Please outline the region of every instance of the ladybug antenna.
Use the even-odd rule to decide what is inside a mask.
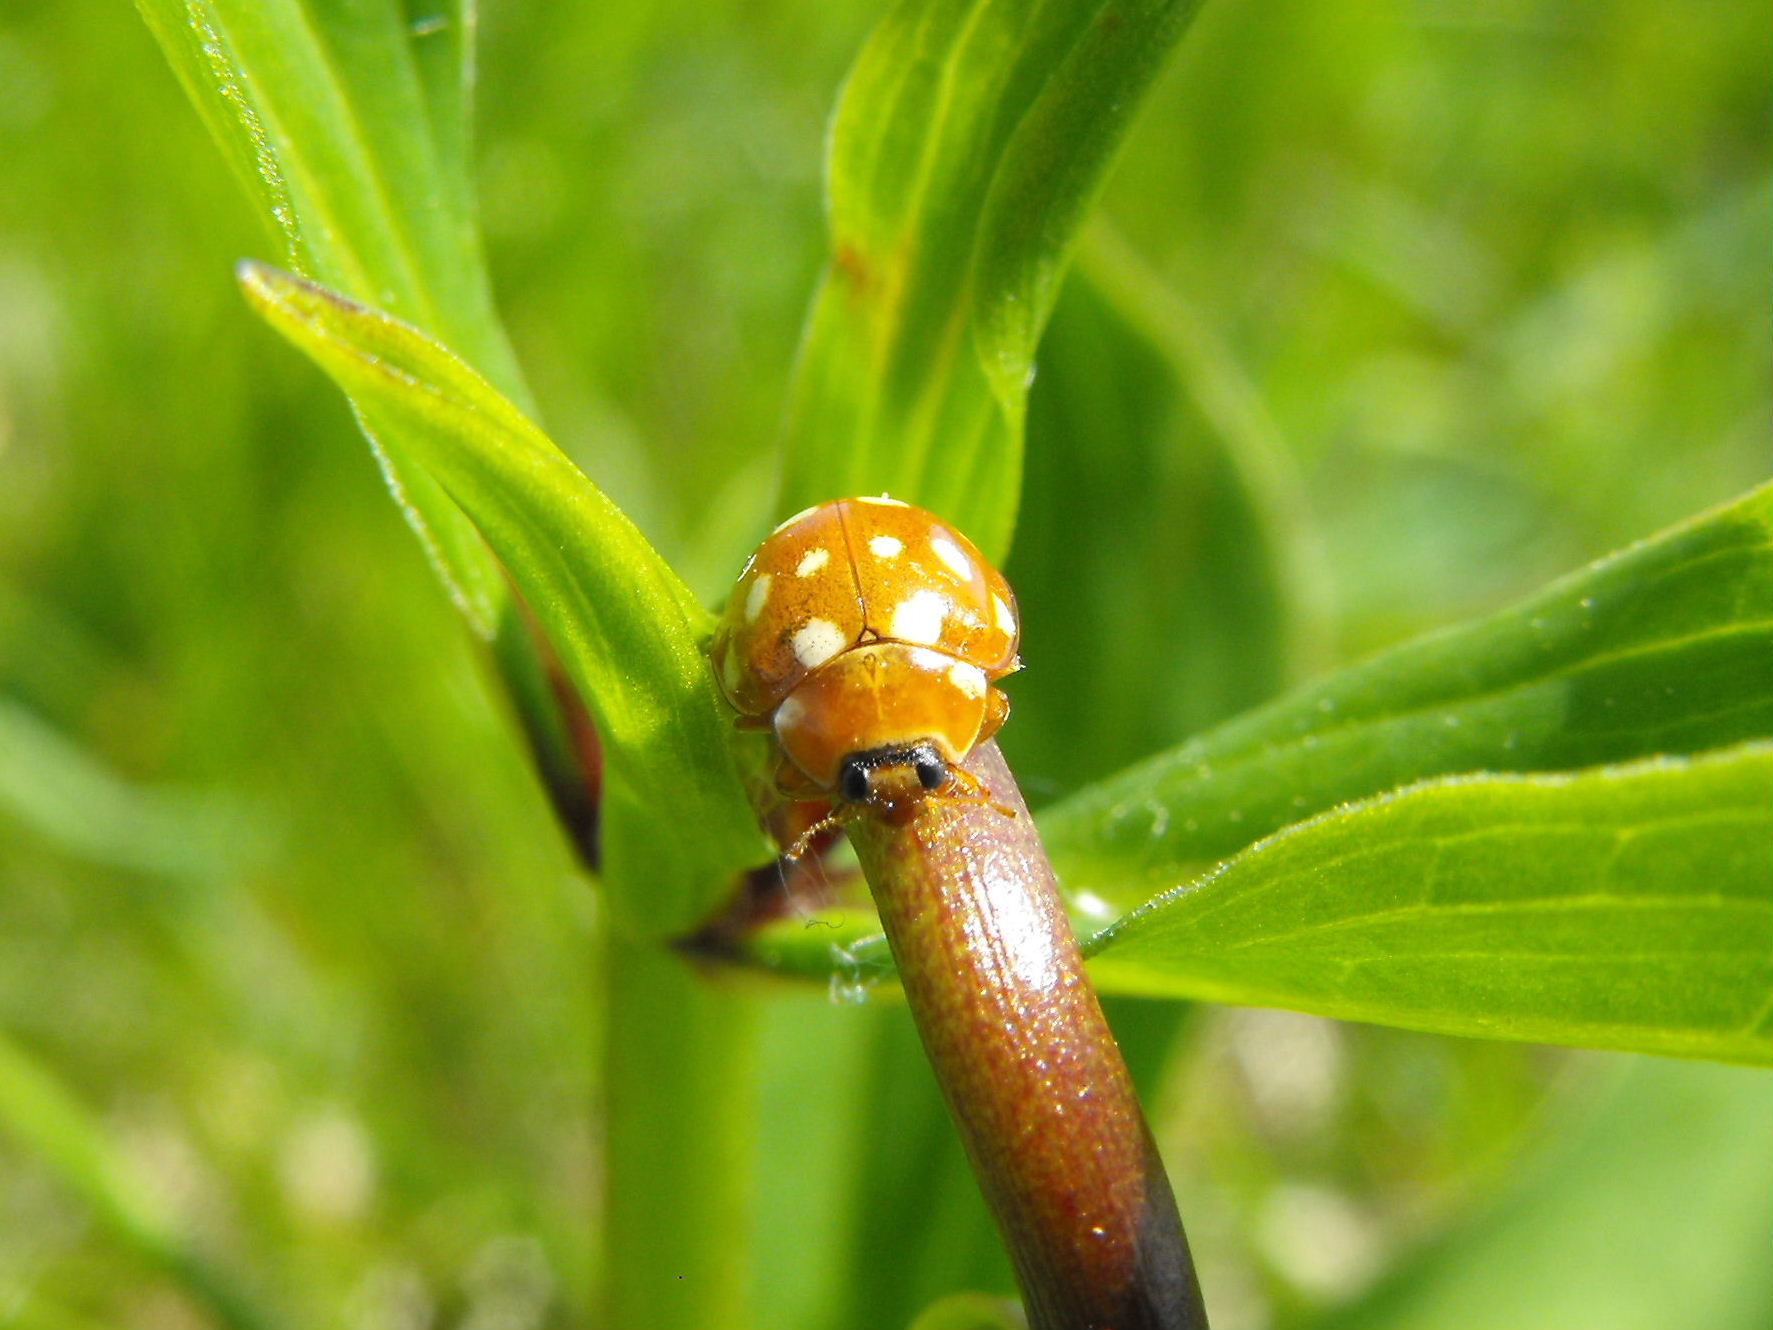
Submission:
[[[782,860],[787,864],[793,864],[805,857],[815,840],[827,831],[840,828],[855,815],[853,806],[841,805],[803,831],[783,853]]]

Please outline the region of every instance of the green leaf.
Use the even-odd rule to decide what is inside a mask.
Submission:
[[[629,927],[653,936],[678,934],[705,915],[739,869],[768,855],[736,774],[730,722],[699,644],[711,621],[689,591],[633,526],[532,423],[464,363],[411,327],[296,277],[256,264],[243,264],[239,276],[249,299],[274,327],[315,360],[351,396],[371,437],[397,441],[470,516],[509,572],[592,712],[607,760],[602,829],[611,905]]]
[[[846,494],[889,491],[928,506],[959,524],[995,560],[1008,550],[1019,486],[1023,412],[1035,349],[1076,231],[1151,80],[1199,0],[1138,0],[1110,7],[1084,0],[947,3],[942,0],[900,0],[879,25],[852,70],[834,124],[828,170],[831,255],[802,352],[789,417],[784,507],[792,509]]]
[[[1773,1063],[1773,744],[1752,744],[1696,759],[1661,759],[1569,775],[1461,777],[1438,781],[1325,815],[1256,845],[1200,882],[1178,888],[1132,913],[1093,940],[1094,971],[1110,990],[1264,1005],[1459,1035],[1540,1041],[1744,1062]]]
[[[1773,489],[1765,489],[1613,555],[1495,616],[1400,646],[1121,773],[1049,810],[1040,824],[1062,878],[1090,913],[1103,920],[1191,879],[1252,843],[1327,809],[1437,776],[1476,771],[1555,772],[1667,753],[1693,753],[1773,734],[1773,695],[1766,666],[1773,657]]]
[[[432,0],[410,21],[404,5],[286,0],[138,0],[138,8],[280,246],[282,262],[295,271],[424,328],[461,352],[509,395],[526,400],[520,374],[494,310],[475,222],[468,150],[467,99],[472,69],[473,0]],[[477,631],[489,638],[501,630],[506,594],[502,573],[469,522],[393,438],[373,445],[391,490],[448,589]]]

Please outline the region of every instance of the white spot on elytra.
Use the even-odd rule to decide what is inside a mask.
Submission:
[[[768,599],[773,578],[771,574],[765,573],[757,576],[746,597],[745,612],[745,622],[755,622],[761,613]]]
[[[956,545],[945,537],[938,535],[932,538],[930,544],[934,552],[951,570],[964,579],[970,579],[973,574],[973,566],[965,553]]]
[[[904,547],[902,541],[889,535],[878,535],[869,539],[869,549],[876,556],[883,559],[891,559],[901,553]]]
[[[803,578],[811,576],[824,568],[829,561],[830,554],[827,549],[820,547],[811,550],[803,556],[796,568],[796,577]]]
[[[848,644],[842,631],[837,625],[827,620],[816,618],[810,620],[793,634],[790,644],[796,658],[803,666],[810,669],[821,665],[843,650]]]
[[[910,506],[903,501],[894,499],[887,495],[883,494],[879,496],[863,496],[858,501],[866,504],[904,508]]]
[[[744,666],[737,651],[729,647],[722,668],[721,675],[729,697],[736,697],[743,679]]]
[[[887,636],[897,640],[925,645],[934,645],[940,641],[948,604],[947,597],[937,591],[925,589],[915,593],[895,607],[890,618]]]
[[[1016,623],[1014,615],[1009,606],[1001,596],[993,593],[992,598],[995,620],[998,627],[1006,633],[1013,635],[1016,631]]]
[[[987,688],[987,681],[983,671],[977,667],[965,662],[955,662],[947,672],[948,678],[960,692],[975,700],[984,696]]]
[[[787,518],[773,529],[772,534],[778,534],[810,515],[817,510],[818,504],[804,509]]]

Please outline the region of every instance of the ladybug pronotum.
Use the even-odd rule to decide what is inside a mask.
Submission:
[[[930,795],[961,785],[980,798],[976,782],[958,766],[973,748],[993,736],[1008,715],[1008,700],[992,683],[1017,669],[1018,625],[1013,595],[1003,578],[962,534],[922,509],[884,497],[837,500],[806,510],[782,523],[753,554],[733,591],[711,646],[711,664],[741,727],[772,730],[779,749],[776,786],[790,800],[829,799],[898,819]]]

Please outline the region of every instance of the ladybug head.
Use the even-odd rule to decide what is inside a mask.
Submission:
[[[841,764],[836,791],[846,803],[870,806],[890,816],[909,809],[923,795],[940,790],[951,782],[953,770],[932,742],[889,746],[851,754]]]
[[[776,708],[770,721],[783,752],[813,784],[852,805],[880,810],[946,788],[954,767],[974,746],[985,718],[989,689],[981,669],[933,650],[895,642],[879,642],[846,650],[810,673]]]

